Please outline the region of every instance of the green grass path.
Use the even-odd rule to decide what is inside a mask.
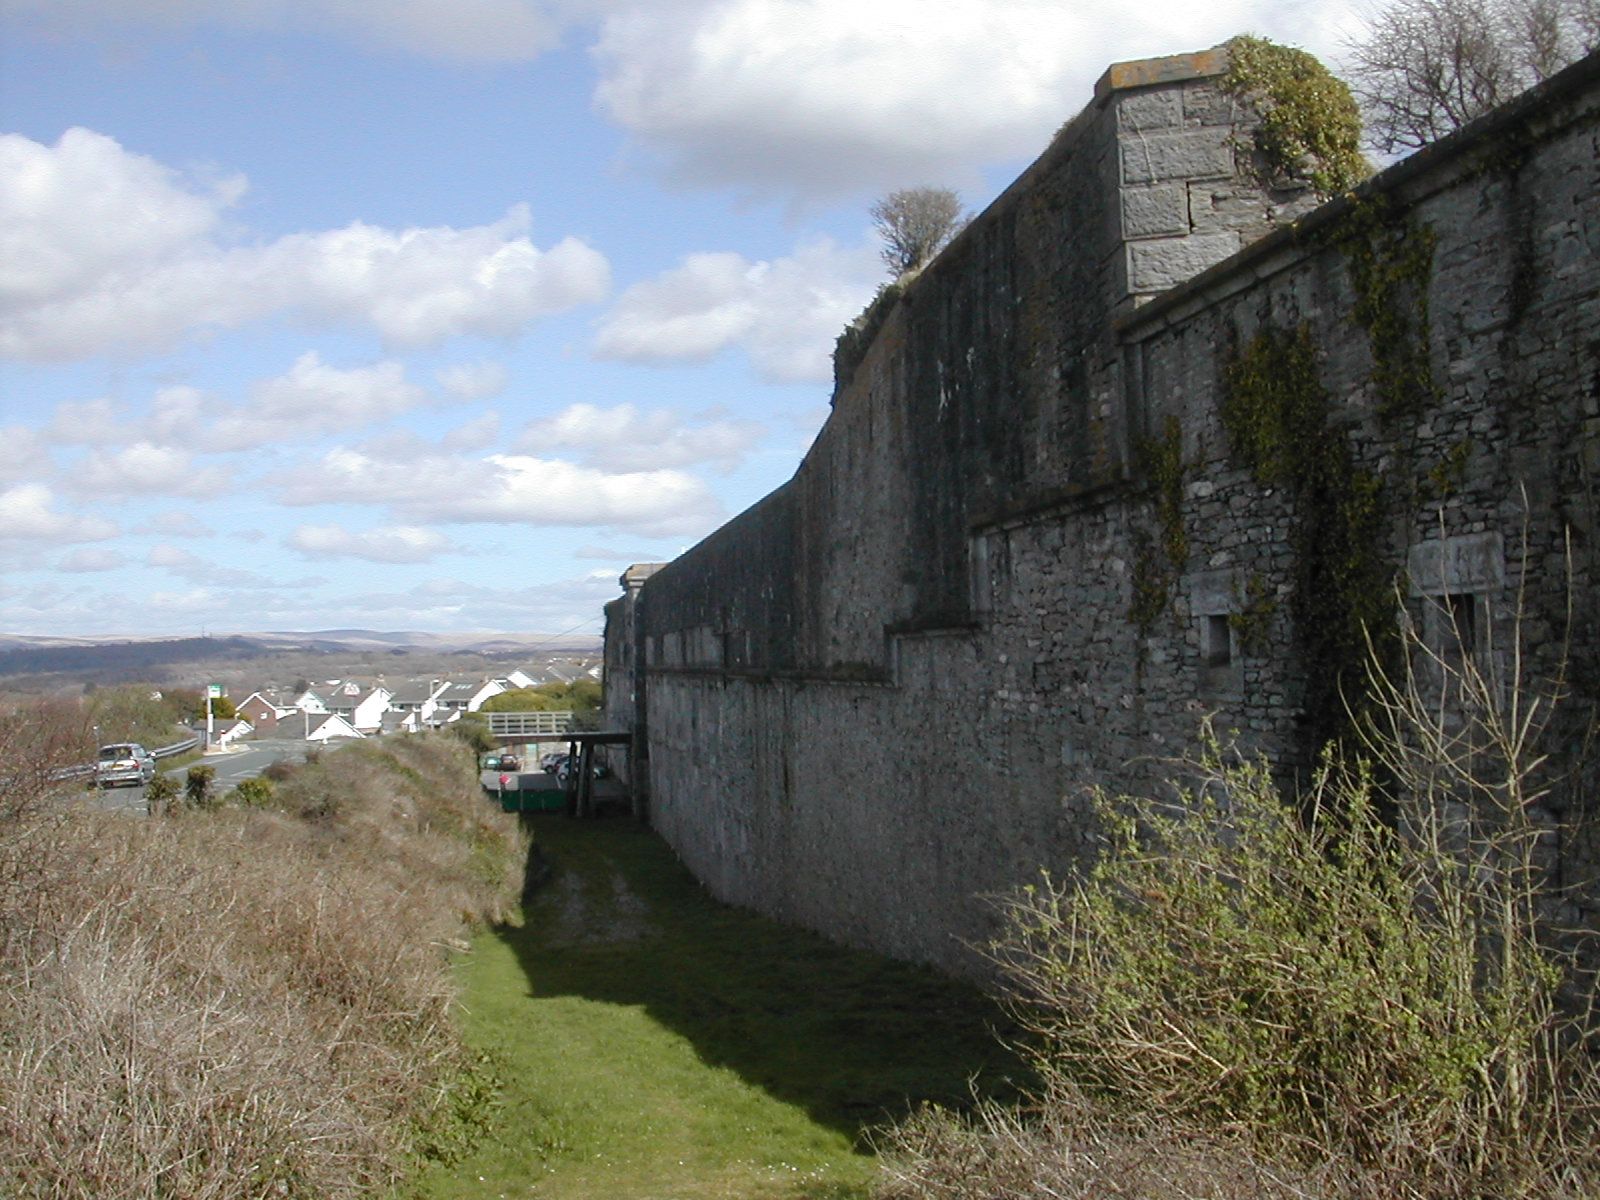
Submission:
[[[711,900],[651,831],[624,819],[581,822],[543,816],[532,822],[539,859],[549,867],[517,924],[483,932],[459,965],[468,1041],[491,1056],[504,1085],[492,1132],[463,1163],[429,1169],[416,1183],[419,1198],[525,1197],[662,1200],[669,1198],[865,1197],[875,1169],[863,1132],[897,1117],[919,1098],[958,1106],[970,1098],[969,1078],[999,1082],[1016,1068],[992,1034],[999,1015],[977,992],[929,972],[839,947]]]

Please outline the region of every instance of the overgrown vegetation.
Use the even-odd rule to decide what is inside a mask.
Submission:
[[[1288,538],[1293,554],[1290,606],[1297,640],[1306,668],[1307,741],[1313,751],[1348,732],[1347,712],[1361,709],[1370,639],[1387,660],[1393,649],[1393,602],[1381,540],[1383,510],[1380,480],[1357,465],[1347,436],[1330,421],[1331,401],[1319,378],[1316,352],[1307,326],[1289,330],[1268,326],[1228,356],[1219,411],[1233,453],[1260,485],[1286,489],[1295,504]]]
[[[1437,237],[1432,229],[1399,219],[1381,199],[1364,200],[1338,227],[1339,244],[1356,296],[1351,315],[1367,334],[1373,361],[1373,382],[1378,394],[1380,416],[1391,421],[1414,418],[1426,404],[1439,398],[1427,351],[1431,342],[1428,292]]]
[[[125,741],[138,742],[152,749],[174,744],[188,735],[181,724],[194,716],[194,692],[166,691],[143,684],[96,688],[85,697],[84,705],[86,732],[79,762],[92,760],[94,731],[98,730],[99,744]]]
[[[501,916],[516,898],[520,840],[513,819],[484,804],[469,755],[453,739],[425,736],[326,754],[279,784],[283,806],[186,810],[180,820],[153,820],[76,805],[77,789],[58,790],[51,773],[76,761],[81,730],[62,730],[53,711],[29,708],[0,721],[7,766],[0,829],[0,1191],[13,1197],[366,1197],[381,1191],[423,1155],[444,1153],[479,1102],[477,1064],[460,1046],[452,1015],[453,990],[441,946],[459,940],[467,923]]]
[[[904,293],[905,285],[899,281],[881,285],[869,305],[837,336],[833,357],[835,392],[847,385],[896,304]]]
[[[1140,632],[1148,635],[1169,604],[1172,590],[1187,561],[1190,548],[1182,513],[1185,466],[1182,456],[1182,427],[1177,416],[1167,415],[1161,436],[1142,440],[1136,448],[1141,474],[1148,480],[1159,530],[1159,539],[1139,530],[1134,534],[1133,595],[1129,616]]]
[[[1098,796],[1106,836],[1103,856],[1087,879],[1068,885],[1046,878],[1009,901],[1007,934],[992,950],[1030,1039],[1025,1045],[1046,1085],[1029,1109],[987,1106],[971,1121],[930,1110],[896,1133],[886,1197],[1270,1197],[1445,1199],[1590,1197],[1600,1192],[1600,1085],[1582,1011],[1559,1003],[1563,987],[1593,992],[1541,915],[1550,881],[1541,866],[1541,737],[1560,686],[1519,686],[1514,646],[1498,661],[1416,639],[1408,644],[1410,669],[1374,674],[1362,759],[1328,759],[1302,803],[1288,803],[1263,764],[1240,759],[1214,744],[1170,799]],[[1381,807],[1371,780],[1378,774],[1391,783]]]
[[[511,689],[492,697],[483,704],[481,712],[570,711],[577,715],[588,716],[598,712],[602,702],[602,686],[596,679],[581,678],[570,682],[552,682],[528,688]]]
[[[1254,105],[1261,117],[1252,142],[1268,185],[1307,184],[1324,197],[1349,190],[1373,173],[1360,148],[1363,118],[1349,87],[1308,52],[1244,34],[1227,42],[1230,66],[1222,81],[1223,90]]]

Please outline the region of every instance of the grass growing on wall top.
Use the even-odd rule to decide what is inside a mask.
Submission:
[[[419,1194],[436,1198],[478,1196],[709,1198],[866,1196],[877,1169],[862,1133],[904,1115],[917,1099],[959,1105],[970,1097],[969,1076],[989,1083],[1018,1068],[992,1036],[998,1010],[972,989],[929,972],[846,949],[711,900],[653,833],[628,821],[575,822],[546,816],[535,820],[536,843],[553,869],[534,892],[522,924],[483,933],[460,965],[469,1040],[494,1056],[504,1087],[495,1133],[455,1170],[436,1169],[419,1183]]]

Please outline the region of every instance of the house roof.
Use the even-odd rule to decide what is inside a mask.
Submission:
[[[419,705],[432,697],[438,686],[438,680],[411,680],[397,685],[391,696],[391,702],[396,704]]]
[[[376,686],[365,689],[354,696],[343,690],[327,701],[327,706],[334,712],[350,712],[365,703],[378,693],[382,693],[385,699],[392,698],[392,694],[380,686]]]
[[[319,732],[331,722],[335,722],[353,736],[359,737],[362,735],[339,714],[331,712],[326,714],[313,714],[308,722],[306,732],[307,737]]]

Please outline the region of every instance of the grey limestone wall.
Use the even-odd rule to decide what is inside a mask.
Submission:
[[[1399,582],[1411,617],[1436,636],[1446,618],[1503,653],[1521,588],[1532,667],[1553,667],[1570,579],[1578,614],[1570,676],[1580,701],[1600,695],[1594,526],[1600,449],[1599,67],[1592,58],[1509,110],[1387,172],[1358,195],[1322,207],[1254,182],[1244,145],[1253,117],[1217,88],[1222,59],[1211,53],[1112,68],[1086,112],[899,298],[862,352],[844,363],[831,418],[792,482],[645,582],[636,599],[654,823],[716,894],[861,944],[963,970],[992,926],[984,895],[1087,862],[1095,842],[1084,789],[1149,787],[1165,759],[1191,748],[1204,714],[1292,771],[1318,739],[1329,637],[1304,599],[1306,529],[1326,548],[1351,524],[1321,526],[1303,488],[1261,481],[1223,419],[1230,365],[1265,339],[1298,346],[1326,406],[1326,446],[1367,503],[1360,528],[1385,589]],[[1388,323],[1357,321],[1372,263],[1387,269]],[[1600,862],[1580,836],[1560,844],[1560,867],[1574,879]],[[1579,811],[1571,789],[1553,798],[1552,811]]]

